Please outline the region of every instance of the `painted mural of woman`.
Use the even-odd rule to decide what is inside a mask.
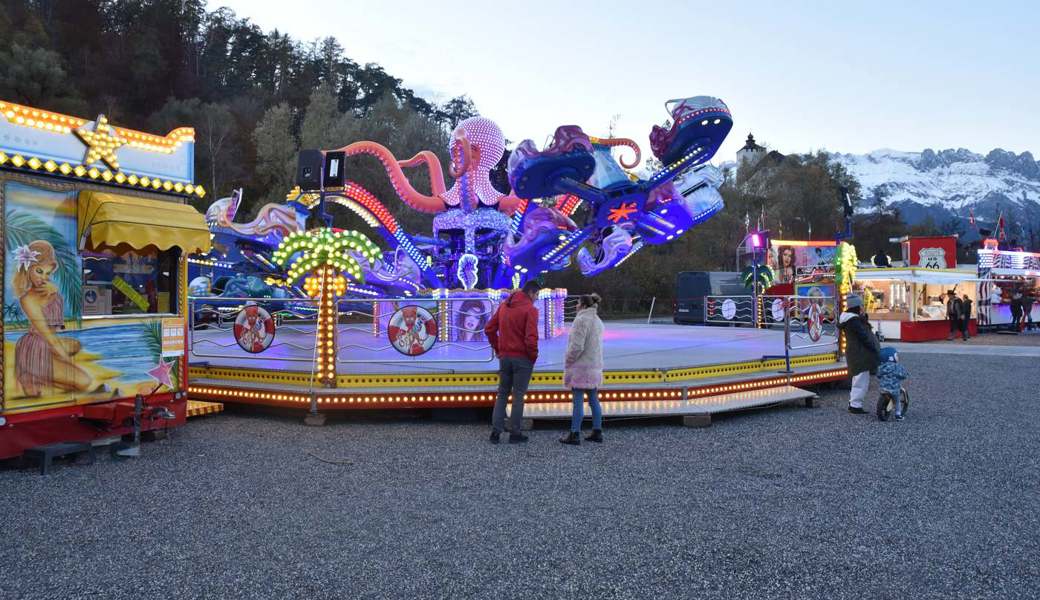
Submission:
[[[777,271],[779,275],[778,280],[781,283],[790,283],[795,281],[796,277],[795,253],[792,246],[781,246],[778,250],[778,266]]]
[[[484,328],[491,312],[488,301],[474,299],[462,302],[456,314],[456,327],[458,331],[458,341],[468,342],[485,341]]]
[[[29,330],[17,342],[15,348],[15,376],[26,396],[39,397],[47,386],[66,391],[86,391],[93,381],[89,374],[74,362],[73,357],[82,348],[78,340],[58,337],[56,332],[64,326],[64,299],[50,278],[59,267],[53,246],[45,240],[36,240],[15,250],[17,270],[13,278],[13,288],[29,324]]]

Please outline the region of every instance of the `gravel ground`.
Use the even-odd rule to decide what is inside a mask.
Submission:
[[[665,423],[608,426],[606,444],[562,447],[555,427],[536,430],[527,446],[489,445],[484,423],[401,420],[335,423],[320,429],[304,428],[297,419],[223,414],[190,422],[170,439],[145,445],[143,458],[119,463],[105,458],[92,466],[59,466],[46,478],[31,470],[0,470],[0,598],[484,598],[538,597],[611,598],[1035,598],[1040,585],[1040,508],[1036,410],[1037,358],[906,354],[903,360],[912,374],[910,417],[899,424],[846,413],[843,391],[827,391],[816,409],[786,406],[720,417],[710,429],[688,429]]]

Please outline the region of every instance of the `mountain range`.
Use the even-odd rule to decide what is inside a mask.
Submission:
[[[1005,214],[1008,238],[1018,239],[1027,244],[1040,236],[1040,164],[1029,151],[1018,154],[997,148],[983,156],[965,149],[925,150],[918,152],[907,152],[885,149],[863,154],[831,154],[832,159],[844,165],[859,181],[864,200],[857,209],[867,214],[881,207],[898,210],[902,220],[912,225],[930,221],[941,228],[964,234],[969,239],[974,237],[974,229],[968,223],[969,211],[973,212],[980,228],[993,229],[999,213]]]

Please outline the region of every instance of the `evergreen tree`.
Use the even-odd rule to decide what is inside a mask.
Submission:
[[[284,201],[286,194],[293,188],[296,159],[299,147],[292,131],[293,117],[290,107],[285,103],[281,103],[266,111],[253,133],[253,139],[256,146],[256,168],[255,179],[262,186],[261,199],[268,202]]]

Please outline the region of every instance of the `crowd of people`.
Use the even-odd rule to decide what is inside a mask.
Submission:
[[[524,399],[538,356],[538,312],[534,304],[540,290],[537,282],[530,282],[504,300],[483,330],[500,363],[498,394],[492,417],[491,443],[499,443],[502,433],[509,431],[509,443],[524,443],[529,438],[521,432]],[[566,445],[581,444],[580,432],[586,400],[592,412],[592,433],[585,437],[586,441],[602,442],[602,411],[597,392],[603,381],[603,324],[596,311],[602,299],[595,293],[579,297],[577,314],[570,332],[564,358],[564,384],[572,393],[573,409],[570,430],[559,440]],[[877,375],[882,392],[898,397],[907,372],[899,363],[895,349],[883,348],[865,313],[862,296],[851,294],[846,297],[845,310],[839,317],[839,328],[845,333],[847,362],[851,383],[848,411],[855,414],[865,414],[864,403],[872,375]],[[949,341],[956,336],[968,341],[974,302],[967,293],[959,297],[954,290],[948,290],[946,306],[950,326]],[[1016,290],[1010,299],[1014,329],[1035,327],[1030,315],[1034,296]],[[506,405],[511,396],[513,402],[509,429],[505,424]],[[895,419],[902,420],[901,403],[895,402]]]

